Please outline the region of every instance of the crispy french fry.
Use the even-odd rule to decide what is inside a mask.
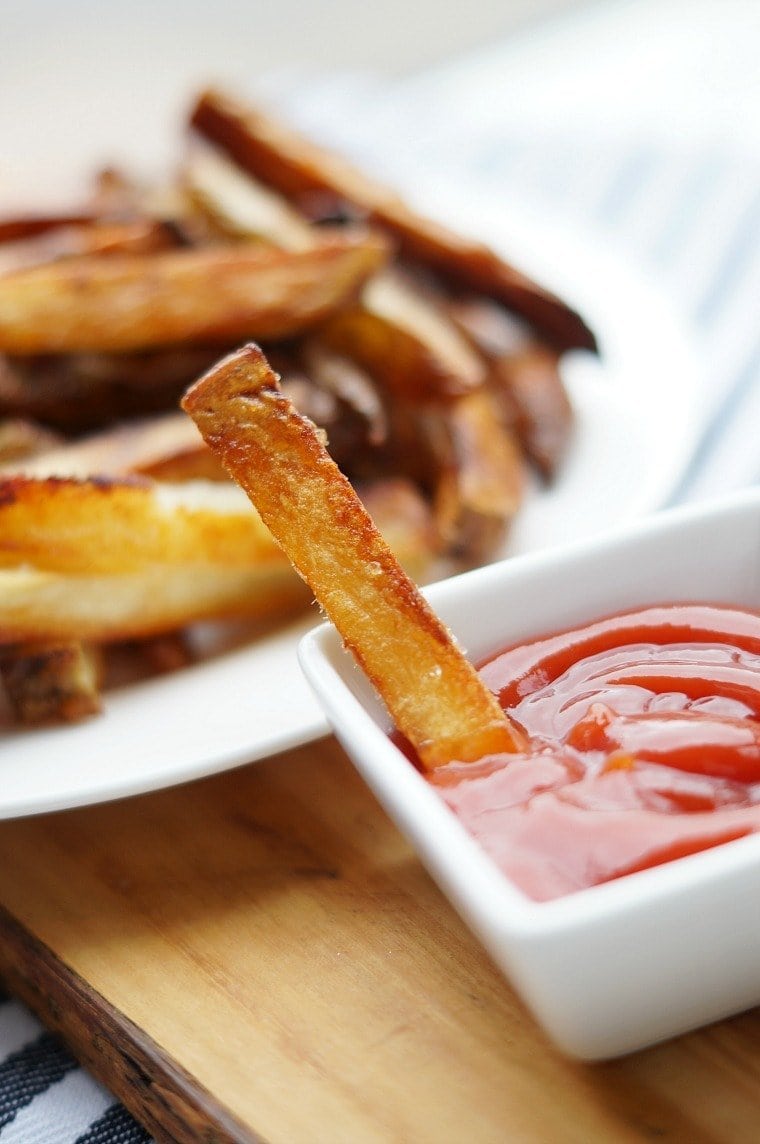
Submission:
[[[32,642],[0,647],[0,678],[17,721],[32,725],[54,722],[74,722],[99,713],[102,707],[99,690],[102,671],[102,658],[98,649],[74,640],[53,642]]]
[[[324,449],[319,432],[285,398],[260,349],[250,345],[227,358],[192,387],[182,402],[212,449],[217,450],[232,476],[241,484],[383,698],[399,728],[413,744],[426,766],[434,767],[455,759],[472,760],[491,752],[517,750],[523,741],[446,629],[393,556],[351,486]]]
[[[37,569],[79,575],[125,574],[153,565],[167,566],[187,564],[236,568],[278,566],[286,560],[244,495],[230,483],[194,482],[172,485],[138,479],[100,479],[36,478],[16,475],[0,478],[0,567],[11,568],[25,563]]]
[[[286,561],[241,567],[200,564],[153,566],[125,574],[77,576],[28,568],[0,568],[0,644],[34,640],[80,640],[100,643],[142,638],[176,630],[200,621],[239,618],[272,620],[291,616],[308,607],[311,597]]]
[[[217,343],[248,336],[275,339],[302,332],[354,297],[365,279],[387,259],[388,245],[379,237],[364,233],[363,237],[327,236],[311,251],[291,253],[245,246],[180,250],[146,256],[72,259],[0,277],[0,350],[19,355],[81,351],[129,351],[184,342]]]
[[[402,254],[414,261],[426,265],[454,286],[466,286],[502,301],[551,339],[560,348],[596,348],[595,338],[581,317],[560,299],[509,264],[484,245],[465,238],[412,211],[396,194],[262,112],[215,90],[202,93],[191,114],[190,124],[204,137],[230,155],[244,169],[294,200],[319,192],[351,207],[370,222],[387,230],[400,244]]]

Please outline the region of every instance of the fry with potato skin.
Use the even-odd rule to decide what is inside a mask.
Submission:
[[[233,477],[241,484],[262,516],[384,700],[399,729],[415,747],[426,767],[432,768],[455,759],[469,762],[490,753],[520,749],[522,739],[430,606],[398,564],[350,484],[327,453],[316,427],[298,413],[279,388],[278,381],[257,346],[249,345],[226,358],[189,390],[182,402],[212,449],[218,452]]]
[[[202,136],[224,150],[243,168],[294,200],[319,191],[330,195],[340,204],[346,204],[394,237],[405,257],[434,270],[445,281],[459,287],[466,286],[499,300],[526,319],[561,349],[577,348],[596,349],[595,337],[581,317],[560,299],[499,257],[485,245],[463,237],[411,210],[397,195],[255,107],[249,107],[220,92],[211,90],[202,93],[191,114],[190,123]]]
[[[121,256],[73,258],[0,276],[0,351],[17,355],[95,351],[132,351],[180,343],[201,344],[227,343],[245,337],[276,339],[303,332],[354,297],[364,281],[384,263],[390,250],[383,238],[364,232],[361,237],[335,236],[322,238],[319,244],[304,252],[285,252],[250,244],[159,252],[148,256]]]

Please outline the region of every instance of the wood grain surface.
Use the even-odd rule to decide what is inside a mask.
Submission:
[[[116,803],[0,824],[0,975],[121,1099],[158,1139],[169,1141],[266,1141],[270,1144],[363,1144],[369,1142],[547,1144],[644,1141],[741,1144],[760,1140],[760,1014],[756,1011],[616,1062],[589,1066],[566,1060],[552,1048],[368,792],[334,741],[329,739],[273,759],[179,788]]]

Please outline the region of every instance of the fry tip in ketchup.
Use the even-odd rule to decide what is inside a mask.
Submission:
[[[205,439],[244,490],[378,692],[400,731],[414,747],[427,770],[454,761],[471,762],[492,754],[524,751],[527,741],[509,718],[386,544],[351,485],[329,455],[318,428],[298,411],[279,388],[279,380],[256,345],[249,344],[224,359],[191,387],[181,403]]]

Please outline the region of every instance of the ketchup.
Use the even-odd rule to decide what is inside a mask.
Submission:
[[[760,615],[719,606],[678,604],[645,608],[505,650],[480,666],[480,674],[508,714],[526,732],[530,745],[527,754],[489,756],[475,763],[450,763],[427,776],[448,805],[513,882],[534,900],[547,900],[706,849],[760,830]]]

